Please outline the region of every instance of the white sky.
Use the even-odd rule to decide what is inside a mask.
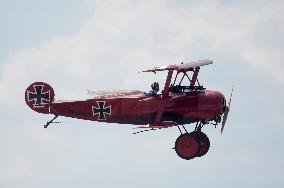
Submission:
[[[137,0],[71,1],[26,1],[12,0],[0,2],[0,111],[1,115],[0,134],[0,187],[88,187],[92,186],[105,187],[158,187],[189,186],[212,187],[283,187],[284,150],[283,122],[284,88],[284,41],[283,37],[284,25],[284,1],[239,1],[235,3],[228,1],[201,1],[197,3],[181,0],[177,1],[163,0],[152,1],[148,0],[141,1]],[[131,125],[116,125],[61,118],[62,124],[43,129],[42,125],[52,117],[31,111],[24,103],[24,90],[33,81],[46,81],[54,88],[57,99],[79,99],[86,98],[86,89],[130,89],[149,90],[150,83],[157,80],[162,83],[166,75],[138,74],[141,70],[160,65],[179,63],[185,60],[195,60],[204,58],[214,59],[215,64],[201,68],[200,78],[207,88],[221,91],[228,96],[233,83],[236,87],[228,122],[224,134],[220,136],[220,130],[210,126],[204,128],[211,141],[210,151],[205,157],[188,161],[179,159],[172,148],[179,132],[173,128],[134,136]]]

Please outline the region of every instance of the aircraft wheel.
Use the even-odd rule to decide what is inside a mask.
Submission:
[[[175,143],[175,150],[178,156],[184,159],[189,160],[194,158],[199,151],[200,147],[200,143],[199,141],[194,134],[186,133],[187,134],[183,134],[178,137]]]
[[[195,132],[194,134],[196,137],[200,142],[200,150],[197,152],[196,157],[200,157],[204,155],[209,151],[210,145],[210,141],[206,134],[202,132]]]

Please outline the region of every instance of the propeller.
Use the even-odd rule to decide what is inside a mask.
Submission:
[[[233,92],[234,88],[234,84],[231,91],[231,93],[230,98],[228,104],[225,108],[224,114],[223,117],[222,125],[221,130],[221,135],[223,131],[227,120],[228,114],[230,110],[230,106]]]

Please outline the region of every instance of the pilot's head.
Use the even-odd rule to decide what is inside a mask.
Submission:
[[[158,82],[154,82],[151,86],[151,88],[157,92],[159,91],[159,83]]]

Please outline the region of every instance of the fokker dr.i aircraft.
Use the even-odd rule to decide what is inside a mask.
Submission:
[[[92,97],[86,100],[74,101],[59,101],[54,100],[54,91],[52,87],[46,83],[42,82],[36,82],[31,84],[25,91],[25,100],[28,106],[33,110],[40,113],[49,114],[53,114],[56,116],[43,127],[47,128],[57,117],[61,116],[108,123],[129,124],[137,125],[144,130],[149,130],[166,128],[171,127],[177,127],[180,132],[180,136],[176,139],[174,148],[178,156],[187,160],[205,155],[208,151],[210,146],[210,142],[207,136],[201,130],[204,125],[211,124],[217,125],[222,122],[221,132],[223,131],[230,107],[231,96],[227,106],[224,95],[218,91],[207,90],[198,83],[198,74],[201,66],[212,64],[213,60],[201,60],[188,63],[183,63],[179,65],[170,65],[152,68],[141,72],[152,72],[167,71],[167,76],[165,84],[161,94],[157,93],[157,89],[153,92],[147,93],[135,90],[120,90],[108,92],[101,92],[89,91]],[[195,123],[195,128],[193,132],[188,132],[184,125]],[[185,82],[189,84],[184,85]],[[158,84],[156,82],[153,86]]]

